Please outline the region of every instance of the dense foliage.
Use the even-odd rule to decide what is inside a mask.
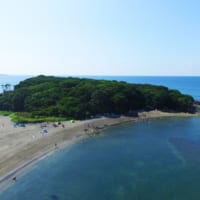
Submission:
[[[0,94],[0,110],[31,113],[32,116],[51,116],[66,117],[80,119],[86,118],[93,115],[109,113],[122,114],[140,110],[148,110],[157,109],[171,111],[177,111],[192,112],[194,99],[190,96],[181,94],[179,91],[174,90],[170,90],[166,87],[160,86],[156,86],[145,84],[131,84],[124,82],[88,79],[72,78],[73,77],[66,78],[40,75],[42,76],[34,77],[21,82],[15,87],[14,91],[4,91],[4,93]]]

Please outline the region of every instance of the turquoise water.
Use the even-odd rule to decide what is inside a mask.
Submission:
[[[200,118],[170,118],[166,119],[152,120],[121,126],[106,130],[103,133],[80,142],[53,155],[43,160],[32,169],[5,190],[0,193],[1,200],[65,200],[189,200],[200,200],[200,194],[199,186],[200,180]]]

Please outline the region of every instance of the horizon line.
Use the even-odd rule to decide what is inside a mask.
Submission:
[[[175,75],[177,74],[169,75],[151,75],[153,74],[149,75],[145,74],[146,75],[129,75],[125,74],[124,76],[124,74],[120,75],[120,74],[115,75],[111,74],[113,75],[105,74],[107,75],[103,74],[81,74],[83,75],[79,74],[51,74],[40,73],[36,74],[0,74],[0,76],[33,76],[31,77],[43,75],[46,76],[61,76],[68,77],[72,76],[73,77],[77,76],[78,77],[83,76],[90,77],[94,76],[92,77],[99,77],[103,76],[108,77],[200,77],[200,73],[199,75]]]

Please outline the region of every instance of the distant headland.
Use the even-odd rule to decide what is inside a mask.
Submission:
[[[0,106],[1,114],[9,115],[9,117],[0,115],[1,135],[2,144],[0,148],[1,152],[0,159],[0,188],[11,182],[32,165],[49,154],[80,140],[96,134],[104,129],[126,123],[130,123],[145,120],[149,121],[150,119],[170,117],[184,117],[199,116],[199,114],[190,114],[195,112],[199,105],[194,106],[195,101],[191,96],[182,94],[176,90],[172,90],[163,86],[156,86],[148,84],[133,84],[121,81],[96,80],[87,78],[75,78],[70,77],[66,78],[40,75],[36,77],[26,79],[15,86],[14,90],[5,90],[0,96]],[[27,124],[21,122],[36,122]],[[82,119],[80,120],[71,120],[73,119]],[[15,123],[11,122],[11,118]]]
[[[141,111],[148,111],[157,109],[163,111],[172,112],[184,112],[193,113],[195,110],[193,97],[183,94],[177,90],[173,90],[163,86],[157,86],[149,84],[134,84],[121,81],[96,80],[88,78],[62,77],[48,76],[40,75],[40,76],[29,78],[16,85],[12,91],[6,90],[0,95],[0,110],[21,113],[21,119],[26,119],[31,118],[38,122],[42,117],[56,117],[66,119],[86,119],[104,115],[105,116],[131,115],[135,115],[136,112]]]

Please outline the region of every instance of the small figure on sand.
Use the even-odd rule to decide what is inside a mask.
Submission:
[[[54,123],[51,125],[55,128],[59,126],[55,123]]]
[[[44,135],[48,133],[47,129],[45,128],[41,128],[43,129],[39,132],[43,135]]]
[[[16,175],[15,177],[12,178],[13,181],[16,181],[17,179]]]
[[[56,142],[54,145],[56,150],[57,148],[58,150],[58,146]]]

